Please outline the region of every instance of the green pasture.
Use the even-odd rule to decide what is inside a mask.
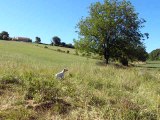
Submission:
[[[59,47],[47,46],[49,48],[45,48],[45,45],[33,44],[32,43],[16,42],[0,41],[0,51],[1,57],[0,59],[3,61],[13,61],[18,63],[39,64],[47,66],[66,66],[66,67],[71,65],[72,64],[77,64],[86,62],[89,63],[95,63],[95,60],[84,58],[86,57],[82,57],[74,55],[73,54],[73,50],[72,49]],[[57,51],[57,49],[61,49],[61,50],[65,51],[65,53],[61,53]],[[66,53],[67,50],[72,51],[72,52],[68,54]]]
[[[52,46],[44,47],[46,46],[29,43],[19,42],[0,41],[0,120],[55,120],[53,119],[62,120],[100,120],[160,120],[160,67],[159,69],[160,62],[156,61],[156,62],[151,61],[146,63],[135,65],[135,67],[124,67],[120,65],[105,65],[98,60],[86,58],[69,53],[64,53],[52,50]],[[60,71],[66,66],[69,70],[65,75],[64,80],[56,80],[54,74]],[[65,48],[62,49],[66,52]]]
[[[160,69],[160,61],[148,61],[144,64],[138,65],[139,67],[151,69]]]

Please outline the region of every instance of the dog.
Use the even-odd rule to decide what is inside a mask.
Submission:
[[[64,68],[63,70],[55,75],[56,79],[64,79],[64,73],[68,71],[68,69]]]

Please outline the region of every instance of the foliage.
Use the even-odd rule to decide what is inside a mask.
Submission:
[[[40,37],[36,37],[35,39],[35,43],[41,43],[41,38]]]
[[[2,31],[0,34],[0,39],[7,40],[9,39],[9,33],[5,31]]]
[[[61,45],[59,46],[65,47],[66,45],[66,43],[65,42],[61,42]]]
[[[68,45],[67,43],[65,47],[70,48],[74,48],[74,47],[70,42]]]
[[[68,50],[65,52],[69,54],[71,52]]]
[[[139,19],[138,17],[138,13],[135,12],[134,8],[129,1],[124,0],[119,2],[120,1],[114,0],[104,0],[104,3],[96,2],[98,3],[92,4],[91,3],[90,9],[89,16],[84,19],[81,19],[77,26],[79,28],[79,32],[78,32],[81,37],[79,41],[75,41],[75,47],[81,51],[84,51],[88,53],[91,52],[101,55],[103,55],[106,61],[107,64],[109,60],[109,58],[117,59],[122,60],[120,59],[132,60],[137,59],[137,55],[136,57],[135,52],[140,47],[144,48],[143,44],[144,43],[140,40],[146,36],[148,37],[148,33],[142,34],[140,30],[140,28],[144,27],[143,24],[146,21],[143,19]]]
[[[153,50],[149,55],[149,59],[152,60],[160,60],[160,49],[155,49],[157,50]]]
[[[54,36],[52,39],[51,44],[57,46],[59,46],[61,44],[61,40],[58,36]]]
[[[138,60],[138,61],[142,61],[143,62],[147,60],[149,56],[149,55],[146,51],[144,47],[139,47],[137,48],[135,54],[136,52],[136,56]]]
[[[61,47],[71,48],[75,48],[74,47],[71,43],[68,44],[64,42],[61,42],[61,39],[59,37],[55,36],[55,38],[54,36],[52,41],[51,42],[52,47],[53,45]]]

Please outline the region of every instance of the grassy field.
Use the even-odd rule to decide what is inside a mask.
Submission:
[[[139,64],[138,67],[141,67],[150,69],[154,68],[152,69],[159,69],[160,67],[160,61],[148,61],[144,64]]]
[[[78,56],[71,54],[63,53],[34,44],[18,42],[14,42],[0,41],[0,120],[59,120],[63,119],[68,120],[108,120],[159,120],[160,118],[160,62],[148,62],[147,64],[139,65],[136,67],[124,67],[112,65],[104,66],[97,64],[99,61],[92,59],[88,59],[84,57]],[[69,70],[66,74],[65,79],[60,81],[60,80],[55,79],[54,74],[62,70],[66,66]]]

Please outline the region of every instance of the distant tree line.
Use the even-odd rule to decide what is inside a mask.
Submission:
[[[52,46],[56,46],[70,48],[74,48],[74,46],[70,43],[68,44],[64,42],[61,42],[61,40],[58,36],[54,36],[54,38],[53,36],[50,44]],[[35,43],[41,44],[45,44],[46,45],[45,43],[41,43],[41,38],[39,37],[35,37]]]
[[[153,50],[150,54],[149,52],[149,59],[152,60],[160,60],[160,49],[155,49],[157,50]]]
[[[29,38],[23,37],[13,37],[13,38],[8,35],[10,34],[6,31],[2,31],[0,34],[0,40],[8,40],[12,41],[10,40],[15,41],[20,41],[27,42],[31,42],[33,41]]]
[[[54,44],[54,46],[65,47],[70,48],[74,48],[74,47],[71,43],[69,44],[64,43],[66,42],[61,42],[61,40],[58,36],[54,36],[51,41],[51,45],[53,46]]]
[[[32,40],[28,38],[22,37],[17,37],[13,38],[9,37],[9,33],[6,31],[2,31],[0,34],[0,40],[6,40],[21,41],[28,42],[32,42]],[[74,48],[75,47],[71,44],[68,44],[64,42],[61,42],[61,40],[58,36],[54,36],[51,41],[51,43],[50,45],[54,46],[52,45],[57,46],[70,48]],[[45,44],[43,43],[41,43],[41,38],[37,36],[35,38],[35,43],[41,44]]]

